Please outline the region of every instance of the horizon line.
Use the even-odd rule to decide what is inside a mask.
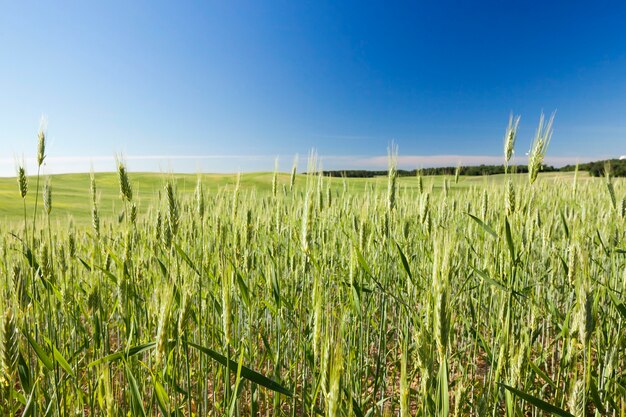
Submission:
[[[132,155],[110,156],[49,156],[44,160],[43,175],[73,173],[116,172],[115,160],[120,159],[126,163],[129,172],[198,173],[273,172],[277,158],[279,162],[279,171],[291,172],[294,160],[298,160],[298,171],[302,172],[301,167],[306,167],[308,158],[298,158],[299,154],[269,155]],[[440,168],[457,166],[504,165],[504,157],[500,155],[478,155],[439,154],[435,155],[398,155],[397,160],[398,169],[408,170],[426,168]],[[361,170],[385,170],[388,166],[388,155],[334,155],[316,155],[318,169],[322,171]],[[0,177],[14,177],[16,168],[20,163],[24,164],[28,173],[37,171],[37,163],[35,155],[19,158],[0,158]],[[622,156],[596,155],[598,156],[546,156],[544,163],[555,167],[609,159],[618,159]],[[527,165],[527,156],[513,156],[510,165]],[[201,163],[211,161],[210,167]]]

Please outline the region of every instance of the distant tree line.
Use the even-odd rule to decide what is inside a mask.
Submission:
[[[464,166],[460,167],[460,175],[471,176],[478,176],[502,174],[506,171],[504,165],[479,165],[477,166]],[[374,170],[334,170],[332,171],[324,171],[323,174],[327,176],[336,177],[361,178],[370,178],[378,176],[387,176],[387,170],[372,171]],[[455,175],[457,167],[437,167],[433,168],[428,168],[409,170],[397,170],[399,176],[416,176],[419,170],[421,175],[427,176],[432,175]],[[508,166],[508,172],[527,173],[528,169],[526,165]],[[559,170],[551,166],[544,166],[541,172],[553,172]]]
[[[626,160],[613,159],[609,160],[597,161],[581,164],[579,164],[579,170],[584,171],[588,171],[591,176],[598,177],[605,175],[605,167],[607,163],[610,164],[610,171],[612,176],[617,177],[626,177]],[[564,171],[575,171],[575,165],[566,165],[559,170]]]
[[[611,175],[615,177],[626,177],[626,160],[612,159],[579,164],[579,171],[588,171],[590,175],[596,177],[605,175],[605,164],[610,161],[611,171]],[[323,175],[334,177],[361,178],[372,178],[378,176],[387,176],[387,170],[330,170],[328,171],[323,171]],[[481,176],[498,174],[502,174],[506,171],[504,165],[480,165],[476,166],[464,166],[460,167],[460,175],[471,176]],[[408,170],[397,170],[399,176],[416,176],[419,171],[423,176],[436,175],[455,175],[457,167],[437,167],[433,168],[428,168]],[[542,172],[567,172],[575,170],[575,165],[567,165],[560,168],[556,168],[545,164],[542,168]],[[528,167],[525,165],[508,166],[508,172],[524,173],[528,173]]]

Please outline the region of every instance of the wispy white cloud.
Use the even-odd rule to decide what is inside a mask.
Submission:
[[[132,160],[142,161],[147,160],[184,160],[207,159],[264,159],[270,156],[250,155],[123,155],[122,158],[127,161]],[[76,162],[93,161],[106,161],[115,162],[116,156],[48,156],[45,161],[52,163]],[[0,164],[13,163],[23,158],[0,158]],[[28,163],[36,161],[36,157],[27,157],[22,160]]]
[[[178,172],[182,173],[209,172],[263,171],[273,170],[275,156],[255,155],[123,155],[122,159],[127,163],[129,171],[140,172]],[[45,174],[75,173],[88,172],[92,169],[96,172],[110,172],[116,169],[116,156],[48,156],[45,160],[43,170]],[[14,158],[0,158],[0,176],[14,176],[17,164],[23,162],[29,174],[37,171],[36,157],[16,157]]]

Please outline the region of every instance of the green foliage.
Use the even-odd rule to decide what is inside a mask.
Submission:
[[[605,168],[608,162],[611,168],[611,176],[616,177],[626,177],[626,160],[618,159],[611,159],[609,160],[603,160],[586,163],[582,163],[578,165],[578,169],[582,171],[587,171],[592,177],[601,177],[605,176]],[[568,165],[561,168],[561,172],[574,171],[576,166],[574,165]]]
[[[504,174],[506,170],[505,165],[489,165],[482,164],[474,166],[438,167],[416,169],[412,170],[404,170],[400,169],[396,170],[397,176],[402,177],[416,176],[419,173],[425,176],[442,175],[455,176],[457,173],[462,176],[486,176],[491,175]],[[355,178],[372,178],[389,175],[387,171],[373,170],[331,170],[322,172],[325,176]],[[528,167],[525,165],[513,165],[508,167],[508,172],[513,171],[517,173],[528,173]],[[562,170],[546,165],[542,165],[541,172],[558,172]]]

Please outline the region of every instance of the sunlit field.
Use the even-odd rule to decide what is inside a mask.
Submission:
[[[581,415],[585,412],[621,416],[626,412],[625,338],[626,302],[625,180],[589,178],[584,172],[539,175],[531,185],[528,175],[512,174],[488,177],[396,177],[392,156],[388,176],[371,179],[327,178],[316,173],[314,160],[308,174],[181,175],[129,174],[122,162],[118,173],[40,177],[5,178],[0,181],[0,250],[2,329],[1,415],[326,415],[331,416],[436,415]]]

